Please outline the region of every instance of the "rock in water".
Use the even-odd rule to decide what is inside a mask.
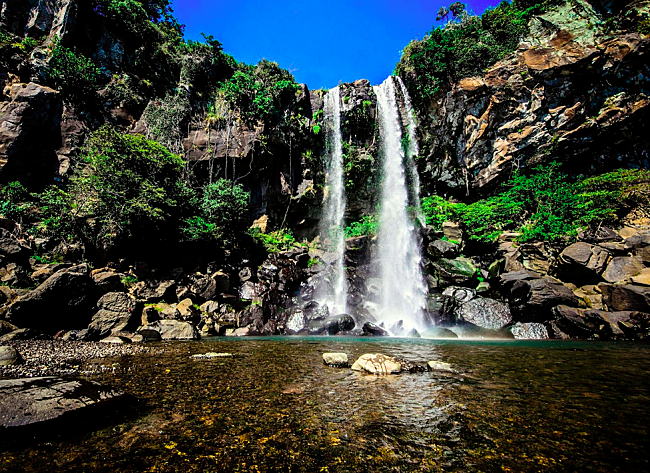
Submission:
[[[370,322],[366,322],[363,326],[363,336],[390,336],[389,332],[383,328]]]
[[[14,348],[10,346],[0,346],[0,366],[6,366],[19,364],[22,362],[22,358],[18,351]]]
[[[508,329],[511,332],[515,339],[548,339],[549,337],[548,332],[546,328],[543,324],[539,323],[524,323],[518,322]]]
[[[452,372],[454,371],[451,365],[451,364],[445,362],[435,361],[429,361],[428,364],[429,369],[433,371],[447,371]]]
[[[348,358],[347,354],[343,353],[323,353],[323,363],[328,366],[337,367],[348,367],[349,365]]]
[[[59,427],[65,427],[75,415],[83,415],[85,419],[92,411],[92,422],[96,421],[101,410],[113,415],[116,405],[134,399],[124,393],[96,383],[83,380],[66,380],[56,377],[37,377],[20,379],[0,380],[0,436],[9,439],[15,434],[35,424],[39,434],[50,435],[58,435],[60,431]]]
[[[386,355],[378,354],[365,354],[358,358],[352,366],[352,370],[359,371],[365,371],[369,373],[378,375],[397,374],[402,371],[402,366],[400,362],[394,358]]]

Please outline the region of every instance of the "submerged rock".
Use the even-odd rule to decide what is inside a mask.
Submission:
[[[195,359],[205,359],[226,358],[235,358],[236,356],[235,354],[231,353],[223,353],[209,352],[207,353],[191,355],[190,358]]]
[[[435,361],[429,361],[427,364],[430,370],[435,371],[447,371],[452,372],[454,371],[451,364],[445,362]]]
[[[369,373],[378,375],[397,374],[402,371],[402,365],[398,360],[390,356],[379,354],[365,354],[358,358],[352,366],[352,370],[359,371],[365,371]]]
[[[328,366],[337,367],[348,367],[349,365],[348,358],[347,354],[343,353],[324,353],[322,357],[323,359],[323,363]]]
[[[434,327],[428,329],[420,334],[424,338],[458,338],[458,335],[450,329],[441,327]]]

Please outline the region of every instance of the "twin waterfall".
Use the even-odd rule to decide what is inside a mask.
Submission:
[[[418,152],[414,117],[406,88],[398,77],[389,77],[384,83],[373,88],[377,98],[377,114],[381,139],[382,182],[379,214],[378,249],[374,251],[372,265],[380,282],[380,298],[375,316],[393,335],[406,334],[411,328],[420,330],[425,327],[426,289],[421,270],[421,254],[415,222],[421,220],[419,191],[420,183],[414,160]],[[331,315],[346,313],[348,292],[345,262],[345,190],[343,176],[343,162],[340,101],[340,90],[337,86],[326,94],[324,105],[324,114],[327,126],[327,135],[326,183],[323,216],[321,222],[321,236],[331,257],[328,281],[322,299],[329,309]],[[399,87],[405,116],[401,115],[397,102],[396,83]]]

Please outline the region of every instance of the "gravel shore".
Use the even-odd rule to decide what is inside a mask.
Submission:
[[[32,340],[30,341],[11,341],[4,344],[15,348],[20,354],[24,361],[20,365],[0,366],[0,379],[44,376],[77,375],[89,372],[89,369],[100,370],[100,366],[90,367],[89,360],[132,355],[163,350],[158,348],[141,345],[116,345],[104,343],[54,340]]]

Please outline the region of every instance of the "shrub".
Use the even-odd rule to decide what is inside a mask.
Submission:
[[[215,183],[207,185],[204,189],[198,204],[198,214],[185,220],[183,230],[184,236],[190,240],[219,240],[225,244],[233,244],[238,233],[242,232],[247,227],[248,207],[250,196],[241,185],[234,185],[230,180],[221,179]]]
[[[179,226],[182,212],[193,194],[185,183],[184,176],[185,162],[178,156],[171,153],[163,146],[138,135],[122,134],[110,126],[104,126],[91,134],[83,154],[86,165],[83,169],[77,171],[71,181],[69,192],[72,214],[83,218],[82,231],[88,239],[99,245],[109,246],[119,239],[135,237],[174,236]]]
[[[585,179],[574,181],[561,172],[557,163],[552,163],[546,166],[535,167],[528,175],[518,173],[504,186],[506,190],[495,196],[469,204],[449,202],[438,196],[425,197],[421,205],[428,224],[439,229],[444,221],[451,220],[459,222],[471,241],[494,242],[504,230],[521,231],[520,241],[542,240],[555,241],[574,237],[580,228],[599,225],[603,223],[613,224],[633,208],[650,209],[650,170],[620,170]]]
[[[267,251],[271,253],[290,250],[297,243],[290,229],[282,229],[268,233],[262,233],[259,228],[253,228],[248,231],[250,235],[261,242]]]
[[[95,92],[98,85],[101,75],[99,68],[89,59],[63,46],[56,40],[52,49],[52,54],[46,74],[48,78],[52,83],[54,87],[58,89],[66,96],[74,100],[80,100]]]
[[[345,233],[346,238],[352,237],[356,237],[366,235],[376,235],[378,231],[379,225],[379,221],[376,215],[367,215],[362,217],[359,221],[353,222],[346,228]]]

